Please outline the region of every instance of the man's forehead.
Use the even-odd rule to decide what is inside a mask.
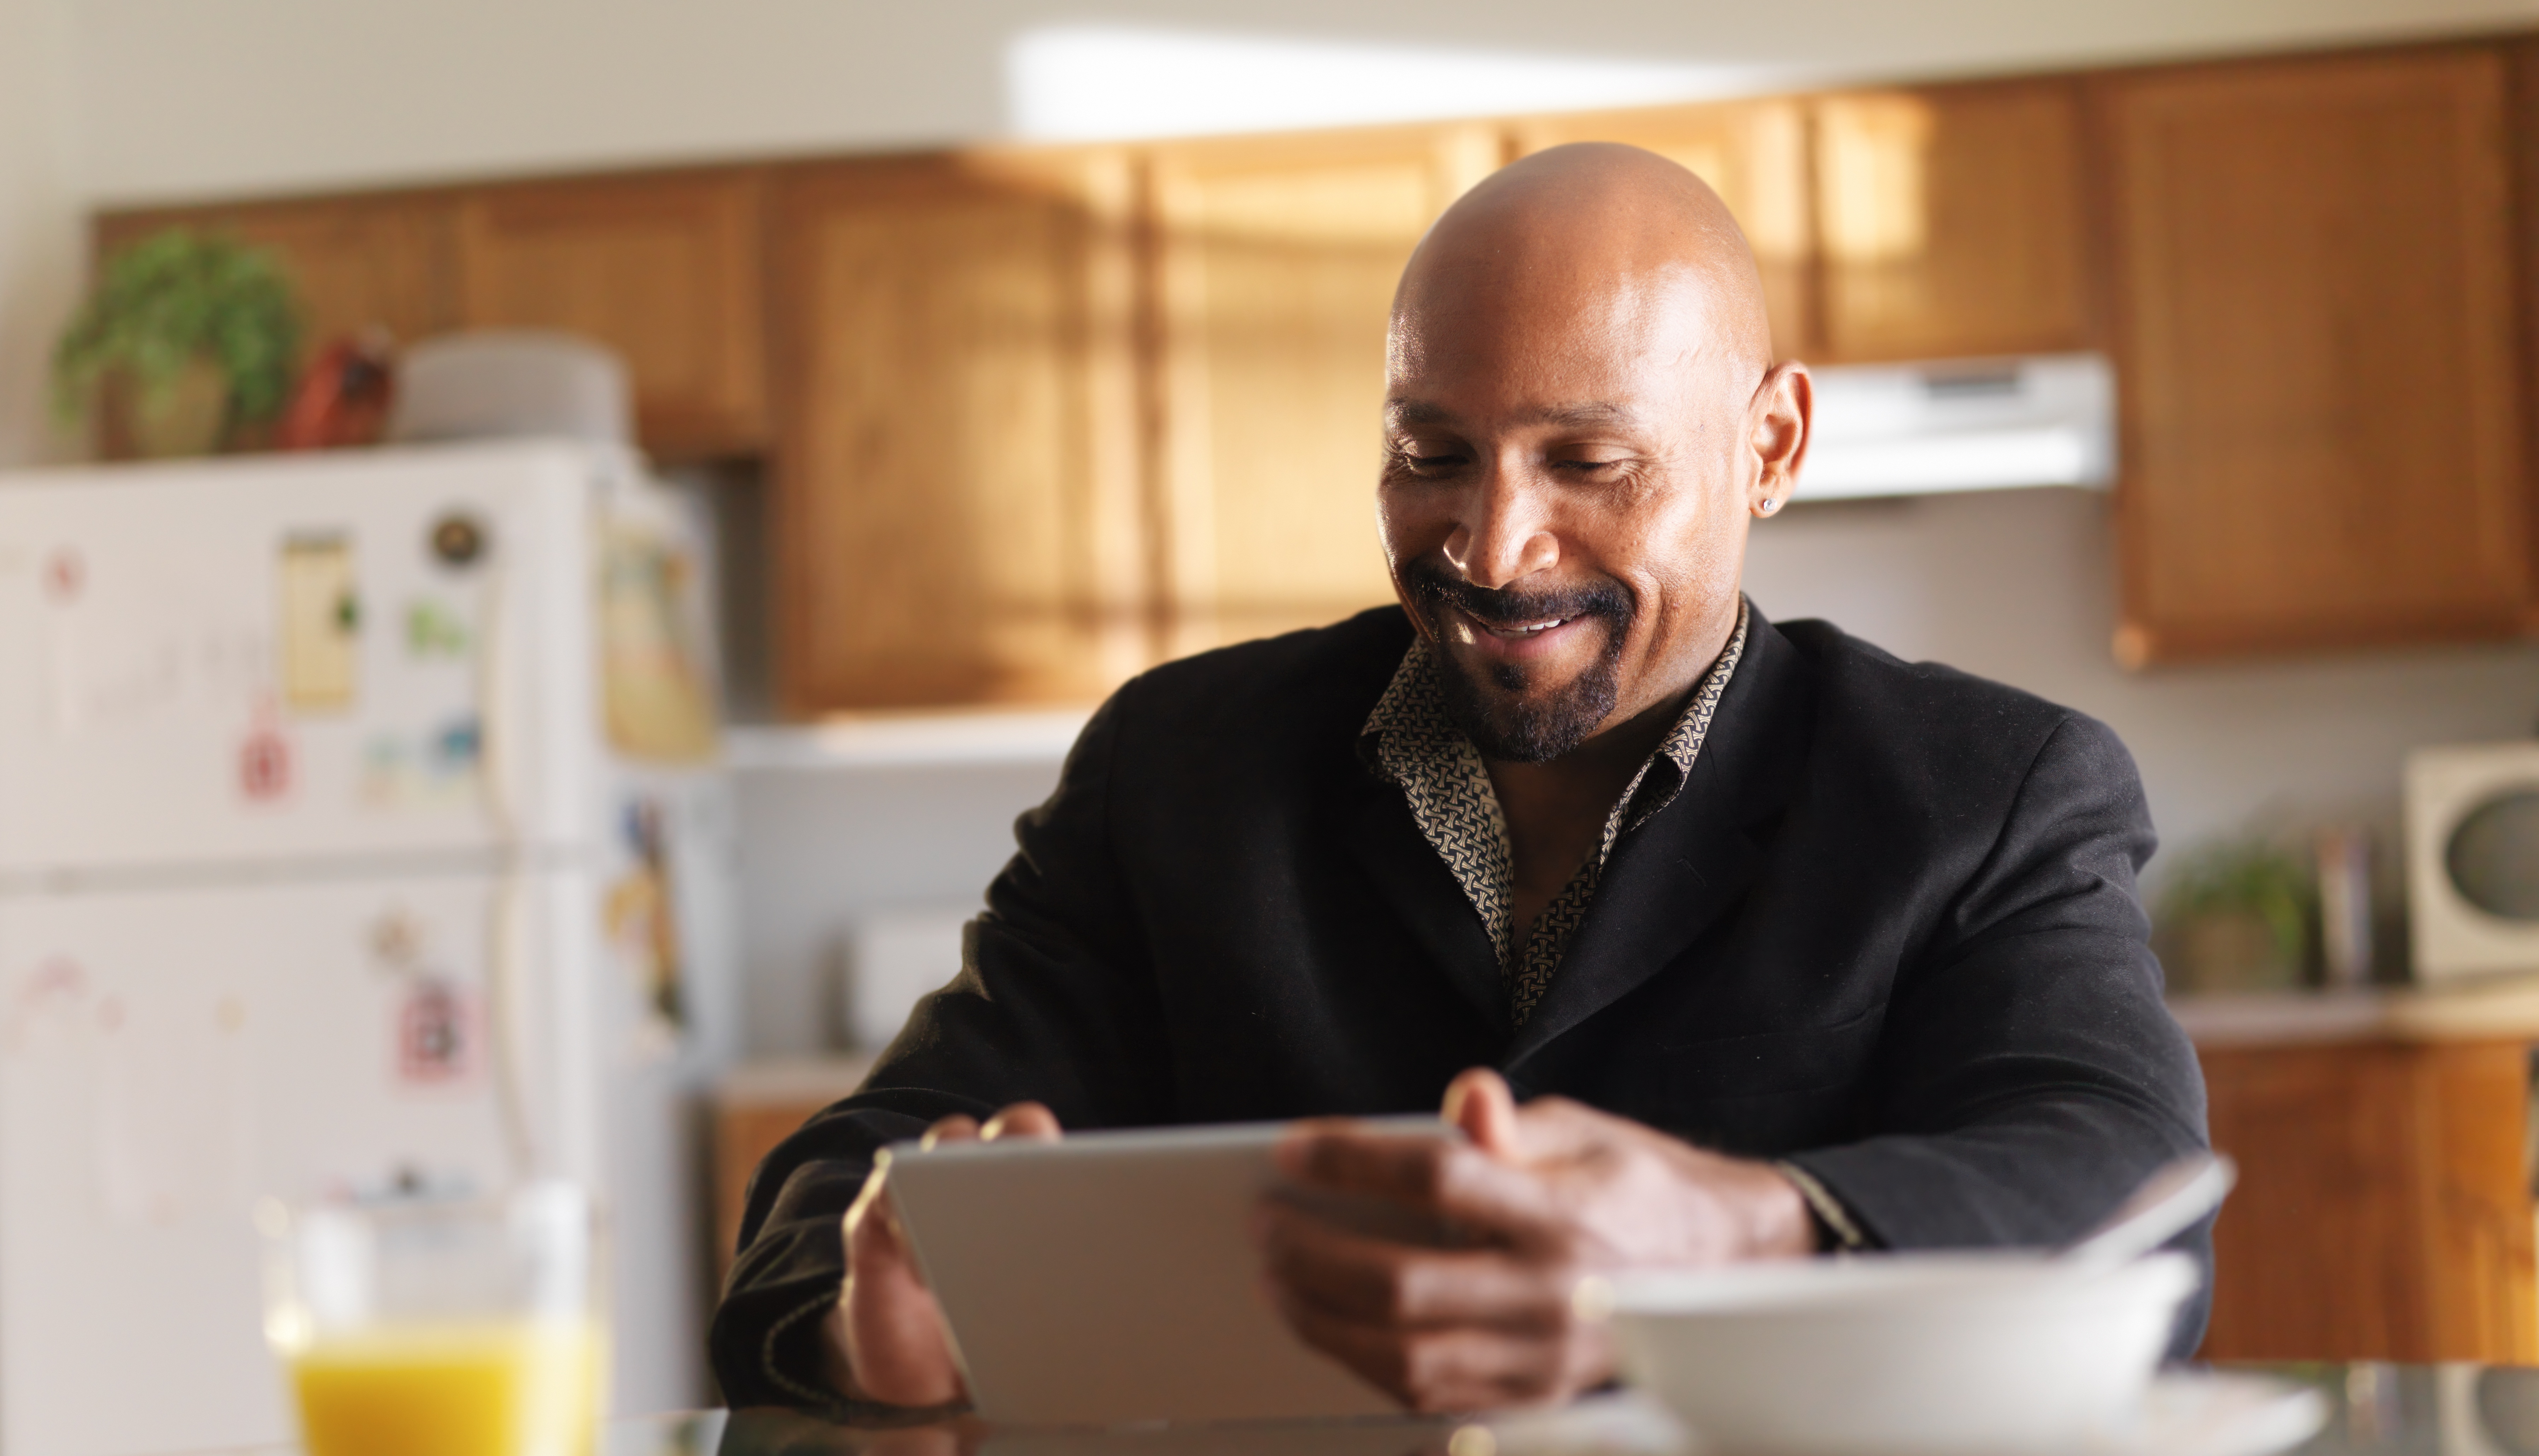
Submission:
[[[1621,402],[1596,400],[1575,402],[1542,402],[1520,405],[1502,414],[1492,412],[1499,423],[1520,426],[1542,425],[1562,428],[1613,427],[1631,428],[1643,423],[1643,413]],[[1434,400],[1398,396],[1385,402],[1386,422],[1395,428],[1449,427],[1467,423],[1462,413]]]

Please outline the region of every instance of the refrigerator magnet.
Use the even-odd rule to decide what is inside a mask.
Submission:
[[[282,620],[282,670],[284,702],[294,712],[336,711],[351,707],[357,695],[360,607],[350,540],[341,535],[294,535],[285,540],[280,560]]]
[[[461,988],[439,976],[419,975],[407,979],[396,1015],[396,1063],[399,1084],[410,1089],[442,1089],[464,1085],[471,1079],[476,1065],[477,1021],[473,999]]]
[[[451,511],[439,518],[431,528],[428,539],[429,549],[434,559],[446,567],[462,569],[472,565],[484,555],[488,542],[488,531],[477,518],[465,511]]]
[[[290,742],[271,723],[259,721],[249,732],[240,747],[238,758],[239,784],[242,796],[251,802],[268,803],[287,797],[292,785],[292,756]]]

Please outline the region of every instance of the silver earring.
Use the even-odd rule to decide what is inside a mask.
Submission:
[[[1767,514],[1776,509],[1776,501],[1767,497],[1760,502],[1760,510]]]

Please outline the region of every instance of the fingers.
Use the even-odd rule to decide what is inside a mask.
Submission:
[[[1474,1145],[1494,1156],[1513,1161],[1521,1157],[1520,1126],[1513,1094],[1503,1078],[1490,1068],[1474,1067],[1459,1075],[1447,1088],[1440,1112],[1444,1120],[1460,1128]]]
[[[905,1257],[895,1207],[889,1200],[887,1181],[888,1163],[886,1154],[876,1163],[845,1218],[843,1226],[851,1270],[860,1260]]]
[[[1500,1250],[1434,1250],[1374,1238],[1273,1201],[1264,1211],[1257,1228],[1270,1282],[1338,1316],[1374,1325],[1420,1327],[1465,1323],[1553,1333],[1570,1323],[1572,1274],[1565,1266],[1518,1259]]]
[[[1039,1141],[1058,1141],[1063,1134],[1059,1120],[1051,1109],[1038,1101],[1024,1101],[1009,1105],[998,1112],[979,1132],[983,1140],[994,1141],[1003,1138],[1012,1138]]]
[[[919,1141],[921,1148],[929,1150],[945,1143],[973,1141],[979,1138],[981,1129],[978,1120],[965,1114],[951,1114],[932,1123]]]
[[[1472,1411],[1562,1401],[1609,1378],[1613,1364],[1609,1339],[1601,1329],[1569,1329],[1556,1332],[1507,1331],[1471,1325],[1418,1330],[1371,1324],[1343,1316],[1286,1290],[1279,1290],[1278,1311],[1302,1339],[1410,1407],[1425,1412]]]
[[[837,1326],[843,1365],[855,1391],[875,1400],[897,1405],[929,1406],[960,1399],[964,1386],[949,1350],[938,1305],[922,1279],[902,1237],[887,1189],[888,1162],[877,1164],[843,1222],[849,1269],[841,1291]]]
[[[931,1149],[947,1142],[992,1141],[1009,1137],[1052,1142],[1063,1134],[1057,1115],[1042,1102],[1024,1101],[1007,1105],[983,1124],[967,1114],[952,1114],[935,1121],[921,1138],[921,1148]]]
[[[873,1260],[852,1268],[841,1294],[846,1340],[846,1363],[857,1390],[870,1399],[902,1406],[932,1406],[959,1400],[964,1386],[950,1352],[938,1305],[909,1260]]]
[[[1301,1122],[1280,1144],[1276,1157],[1280,1171],[1304,1186],[1339,1193],[1377,1197],[1421,1210],[1472,1231],[1526,1245],[1557,1240],[1561,1224],[1547,1185],[1540,1178],[1474,1146],[1428,1137],[1369,1132],[1355,1122]]]

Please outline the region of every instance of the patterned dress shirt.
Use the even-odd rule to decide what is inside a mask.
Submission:
[[[1404,790],[1414,820],[1478,912],[1491,938],[1508,992],[1511,1026],[1524,1024],[1556,974],[1569,940],[1586,913],[1616,841],[1672,803],[1692,769],[1724,693],[1746,649],[1750,607],[1742,598],[1735,631],[1668,732],[1608,814],[1598,846],[1528,929],[1513,925],[1513,854],[1506,822],[1479,751],[1448,720],[1443,704],[1439,662],[1424,638],[1415,638],[1362,730],[1359,751],[1375,770]],[[1868,1242],[1839,1201],[1802,1168],[1780,1163],[1809,1205],[1822,1244],[1843,1250],[1865,1247]]]
[[[1488,929],[1508,990],[1512,1025],[1523,1025],[1550,983],[1573,932],[1585,915],[1617,839],[1671,804],[1691,771],[1724,691],[1746,649],[1749,610],[1743,598],[1732,637],[1667,734],[1608,814],[1598,847],[1529,928],[1512,924],[1513,866],[1510,834],[1481,755],[1445,715],[1437,657],[1424,638],[1415,638],[1362,730],[1361,750],[1381,774],[1404,789],[1420,831],[1440,854]]]

